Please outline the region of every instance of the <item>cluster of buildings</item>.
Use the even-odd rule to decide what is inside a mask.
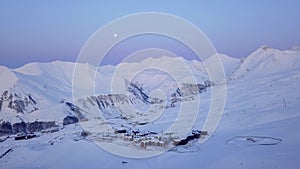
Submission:
[[[191,135],[186,136],[188,137],[183,138],[173,137],[170,135],[159,134],[155,132],[142,132],[138,130],[134,130],[130,131],[125,129],[117,129],[113,132],[116,134],[122,134],[121,138],[125,141],[131,142],[138,147],[146,149],[148,147],[164,147],[173,145],[174,146],[186,145],[189,142],[196,139],[200,139],[202,135],[203,136],[208,135],[208,132],[206,131],[193,130]]]

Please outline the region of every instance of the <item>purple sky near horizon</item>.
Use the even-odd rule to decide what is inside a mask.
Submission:
[[[240,1],[236,0],[220,1],[200,1],[192,0],[187,2],[175,0],[171,2],[155,0],[151,1],[143,1],[127,0],[119,1],[113,0],[106,2],[85,3],[85,1],[77,1],[67,0],[62,2],[57,0],[48,1],[30,0],[26,1],[16,0],[2,0],[0,4],[0,64],[11,68],[15,68],[30,62],[48,62],[57,60],[68,61],[75,61],[83,45],[90,36],[102,26],[113,20],[123,16],[140,12],[163,12],[178,16],[191,22],[204,32],[214,45],[219,53],[223,53],[233,57],[245,57],[262,45],[265,45],[284,50],[296,45],[300,46],[300,1],[294,0],[279,0],[275,2],[264,0]],[[145,48],[154,47],[162,48],[170,51],[180,56],[184,56],[188,59],[194,59],[196,56],[183,45],[178,42],[162,37],[149,37],[145,38],[136,38],[128,43],[120,44],[118,51],[113,51],[103,60],[103,64],[115,64],[121,62],[124,57],[120,55],[128,55],[136,50]],[[152,40],[147,41],[147,38]]]

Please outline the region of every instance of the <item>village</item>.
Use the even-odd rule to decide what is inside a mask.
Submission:
[[[148,131],[146,132],[138,130],[114,129],[114,134],[118,136],[116,137],[121,139],[127,142],[131,142],[135,147],[146,149],[157,148],[167,148],[175,146],[180,146],[187,145],[190,141],[199,139],[204,137],[208,135],[208,131],[193,130],[191,134],[185,137],[181,138],[177,136],[173,136],[173,134],[171,133],[160,133]]]

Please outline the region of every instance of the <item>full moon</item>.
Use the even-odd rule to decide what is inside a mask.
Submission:
[[[112,36],[117,37],[119,35],[116,33]]]

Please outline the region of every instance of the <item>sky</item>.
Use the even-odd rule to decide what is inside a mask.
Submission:
[[[191,0],[187,1],[181,0],[164,1],[160,0],[123,0],[91,1],[67,0],[63,1],[55,0],[47,0],[43,1],[37,0],[0,0],[0,64],[12,68],[16,68],[31,62],[48,62],[58,60],[75,62],[81,49],[89,37],[100,28],[111,21],[127,15],[143,12],[160,12],[167,13],[178,16],[187,20],[196,26],[208,37],[215,47],[218,52],[237,58],[245,57],[258,48],[263,45],[267,45],[271,47],[283,50],[295,46],[300,46],[300,1],[296,0],[278,0],[274,1],[264,0],[228,0],[224,1],[218,0]],[[102,64],[117,64],[125,57],[136,50],[153,47],[164,48],[173,52],[177,55],[184,55],[188,59],[194,58],[188,48],[173,39],[169,39],[165,37],[158,37],[153,35],[145,38],[134,37],[124,42],[118,46],[105,57]],[[144,40],[146,39],[153,39],[150,41]]]

